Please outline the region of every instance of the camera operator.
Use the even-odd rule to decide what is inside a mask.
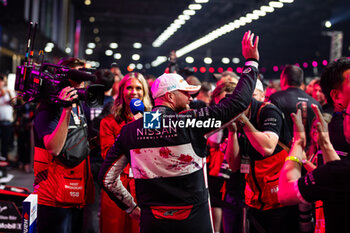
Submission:
[[[84,86],[84,82],[75,82],[69,79],[70,85],[62,89],[58,95],[58,99],[66,104],[63,106],[49,102],[44,98],[39,102],[39,106],[36,112],[34,122],[35,145],[34,164],[34,173],[35,177],[34,186],[34,193],[38,194],[38,233],[49,232],[66,233],[81,232],[83,213],[82,207],[88,202],[89,197],[93,197],[93,187],[88,158],[89,150],[80,150],[84,159],[77,165],[69,166],[62,158],[71,147],[67,147],[71,141],[74,141],[74,146],[81,148],[88,148],[88,143],[86,139],[86,120],[79,102],[76,88],[80,88]],[[77,68],[73,65],[80,59],[69,58],[74,63],[68,62],[64,62],[65,66]],[[81,129],[85,134],[70,134],[73,130]]]

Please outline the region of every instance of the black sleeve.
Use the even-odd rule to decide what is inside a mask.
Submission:
[[[313,171],[302,177],[298,181],[298,185],[301,196],[308,202],[313,202],[317,200],[328,201],[326,200],[348,201],[350,194],[350,159],[345,159],[343,160],[338,160],[330,162],[324,165],[317,168]]]
[[[41,139],[46,135],[50,134],[54,131],[58,124],[60,116],[60,113],[62,113],[62,109],[58,110],[50,107],[44,104],[40,106],[39,106],[38,110],[35,115],[34,122],[34,127],[39,138]]]
[[[277,93],[274,93],[270,96],[269,101],[270,102],[276,106],[280,109],[281,109],[281,107],[279,103],[278,98],[276,94]]]
[[[126,156],[126,151],[123,149],[121,137],[118,136],[113,146],[109,150],[105,159],[100,169],[98,179],[103,188],[111,199],[123,210],[132,209],[136,205],[133,198],[123,185],[120,179],[120,175],[125,167],[129,162],[129,156]],[[124,133],[125,127],[123,127],[119,135],[123,135]]]
[[[255,66],[245,66],[239,81],[233,93],[226,98],[222,100],[219,104],[208,107],[202,108],[196,110],[188,111],[184,114],[189,114],[192,118],[196,118],[196,120],[207,121],[205,120],[211,119],[221,122],[221,125],[225,124],[233,118],[237,116],[247,108],[251,100],[253,92],[255,87],[258,70]],[[198,133],[203,135],[217,127],[211,125],[208,127],[198,129]]]
[[[283,121],[281,115],[276,108],[276,107],[269,104],[262,108],[261,111],[260,115],[259,124],[260,126],[259,131],[263,132],[266,131],[270,131],[276,133],[280,138]]]

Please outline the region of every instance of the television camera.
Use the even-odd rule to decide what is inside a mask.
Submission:
[[[59,92],[64,88],[71,85],[71,81],[78,83],[85,81],[96,81],[96,76],[92,74],[90,69],[87,73],[85,67],[81,70],[69,69],[68,67],[46,63],[35,65],[32,60],[33,56],[33,47],[37,23],[34,24],[34,29],[33,38],[31,38],[33,24],[31,21],[30,25],[25,58],[24,65],[17,67],[16,74],[15,89],[23,99],[24,101],[28,102],[32,101],[36,102],[41,101],[49,101],[49,103],[56,103],[65,106],[71,105],[72,102],[62,100],[58,98]],[[90,107],[95,107],[103,104],[104,96],[104,89],[103,85],[97,84],[92,84],[85,88],[76,88],[78,97],[76,101],[83,100]],[[31,50],[29,54],[29,49]]]

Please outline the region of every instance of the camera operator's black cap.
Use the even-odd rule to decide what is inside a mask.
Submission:
[[[113,67],[118,68],[119,68],[119,65],[115,62],[114,61],[111,65],[111,68],[115,68]]]
[[[78,66],[83,66],[83,67],[85,66],[85,62],[82,60],[74,57],[71,57],[67,58],[62,58],[58,63],[58,65],[65,66],[70,68],[74,68]]]

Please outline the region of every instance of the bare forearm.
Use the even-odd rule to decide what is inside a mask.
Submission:
[[[58,123],[55,129],[51,134],[47,135],[43,137],[45,147],[52,155],[57,156],[61,151],[65,143],[67,137],[70,118],[71,108],[64,108]]]
[[[279,189],[278,196],[279,200],[282,204],[289,205],[293,205],[299,203],[299,200],[296,193],[294,189],[295,182],[301,177],[301,168],[302,166],[298,162],[290,160],[286,160],[284,165],[281,171],[279,181]],[[298,142],[294,142],[290,152],[288,156],[294,156],[297,160],[302,161],[303,147]]]
[[[340,158],[336,152],[335,151],[332,144],[329,142],[324,143],[320,144],[320,148],[321,148],[324,161],[324,163],[325,163],[336,160],[340,160]]]
[[[228,138],[228,144],[225,153],[225,158],[229,165],[232,171],[236,171],[239,169],[240,165],[239,146],[238,142],[237,133],[235,132],[230,132]]]
[[[261,155],[266,156],[268,156],[273,155],[272,154],[275,149],[278,142],[278,138],[271,135],[267,133],[258,131],[249,121],[246,121],[243,129],[251,144],[257,152],[258,151]]]

